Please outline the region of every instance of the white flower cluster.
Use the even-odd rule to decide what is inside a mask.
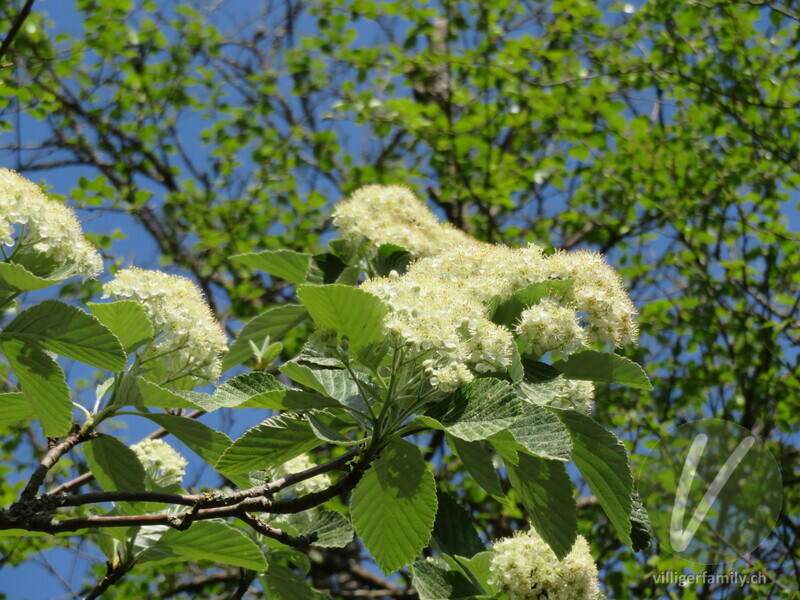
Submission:
[[[406,275],[372,279],[365,282],[361,287],[385,301],[392,309],[385,319],[385,328],[397,337],[414,352],[427,352],[423,365],[431,377],[431,384],[443,391],[451,391],[471,381],[475,377],[469,367],[479,372],[504,371],[510,365],[514,343],[511,332],[487,319],[484,305],[461,286],[447,280],[440,271],[425,268],[427,262],[437,258],[428,258],[414,264]]]
[[[291,493],[297,496],[314,493],[328,488],[331,484],[330,476],[324,473],[308,479],[291,485],[280,491],[283,494]],[[302,454],[271,470],[268,473],[273,480],[281,478],[291,474],[300,473],[316,466],[306,454]]]
[[[368,186],[359,190],[337,207],[333,222],[345,236],[403,245],[419,258],[403,276],[369,279],[361,287],[384,301],[392,308],[385,321],[385,329],[416,352],[427,352],[424,364],[435,387],[447,392],[473,380],[475,372],[503,372],[510,366],[516,340],[522,350],[540,356],[548,352],[559,352],[564,358],[593,344],[624,345],[637,340],[636,311],[616,272],[608,266],[601,255],[587,251],[557,252],[547,257],[535,244],[520,249],[482,243],[442,223],[407,189],[399,186]],[[571,279],[572,287],[560,286],[524,311],[510,329],[493,323],[489,318],[497,304],[532,284]]]
[[[119,271],[113,280],[103,286],[104,297],[129,298],[140,304],[145,310],[154,327],[155,336],[163,340],[155,349],[174,380],[184,375],[207,382],[217,380],[221,371],[221,355],[227,352],[227,341],[225,333],[213,316],[199,288],[188,278],[133,267]]]
[[[17,245],[19,250],[31,249],[48,257],[56,263],[59,276],[64,278],[74,275],[93,277],[103,270],[102,259],[94,247],[85,239],[80,225],[72,209],[62,203],[49,199],[38,186],[11,170],[0,168],[0,241],[7,246]],[[14,240],[15,226],[19,226],[20,239]]]
[[[548,279],[560,279],[573,278],[574,282],[571,306],[579,313],[585,313],[584,321],[588,322],[587,332],[592,342],[603,344],[613,344],[619,347],[636,342],[638,338],[637,312],[628,294],[618,273],[608,265],[601,254],[589,251],[580,251],[570,252],[558,251],[546,260],[546,274]]]
[[[180,454],[164,441],[159,439],[147,439],[130,446],[142,464],[147,475],[153,482],[162,487],[167,487],[181,483],[188,463]]]
[[[364,237],[377,245],[388,243],[399,245],[405,248],[417,258],[435,254],[448,247],[460,244],[476,243],[474,239],[449,225],[441,223],[431,211],[406,187],[395,185],[370,185],[358,189],[351,197],[337,205],[333,217],[334,225],[341,234],[347,238],[360,242]]]
[[[523,345],[537,355],[542,355],[551,350],[557,350],[566,355],[576,352],[587,345],[587,334],[581,326],[574,309],[559,304],[549,299],[544,299],[538,303],[525,310],[521,313],[520,320],[516,327],[516,332]]]
[[[310,494],[324,490],[331,486],[331,481],[327,472],[291,485],[278,492],[280,496],[294,495],[298,496]],[[273,481],[291,474],[299,473],[315,466],[308,455],[301,454],[280,466],[266,471]],[[317,512],[318,508],[312,508],[301,512],[275,516],[273,522],[277,524],[284,522],[299,530],[305,527],[311,522],[313,514]]]
[[[511,600],[596,600],[604,597],[599,587],[596,566],[592,558],[587,541],[582,536],[578,537],[571,551],[563,560],[559,561],[551,549],[532,528],[528,533],[517,532],[513,537],[504,539],[494,544],[491,563],[492,581]]]

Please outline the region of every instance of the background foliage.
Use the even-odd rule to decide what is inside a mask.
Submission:
[[[434,3],[347,1],[223,3],[78,0],[75,30],[45,19],[46,3],[33,12],[2,65],[3,163],[32,177],[58,168],[70,184],[58,189],[92,214],[113,214],[125,233],[93,232],[112,262],[122,235],[149,237],[162,262],[194,276],[232,332],[260,309],[292,299],[294,289],[285,279],[261,277],[229,257],[256,249],[318,250],[328,237],[330,204],[364,183],[408,183],[455,225],[485,241],[602,250],[622,273],[641,312],[642,342],[632,357],[646,365],[656,384],[653,391],[600,388],[597,417],[636,448],[639,441],[702,415],[734,420],[765,438],[784,471],[785,501],[779,527],[766,543],[737,567],[768,572],[770,583],[733,592],[738,597],[766,598],[789,594],[798,587],[798,457],[795,417],[800,406],[798,371],[798,211],[798,9],[789,3],[656,0],[636,5],[570,0],[548,2]],[[661,597],[671,590],[654,584],[650,574],[672,567],[671,558],[621,549],[609,526],[599,525],[591,534],[603,581],[615,598]],[[158,592],[211,597],[239,584],[236,573],[209,573],[180,566],[159,567]],[[311,574],[320,587],[331,576],[352,580],[365,589],[392,589],[363,565],[359,547],[318,557]],[[509,533],[522,515],[510,509],[500,515],[481,490],[463,481],[471,512],[493,537]],[[27,454],[42,451],[40,437],[23,426],[2,441],[7,476]],[[1,547],[4,564],[19,564],[53,544],[45,538]],[[118,597],[141,597],[154,580],[144,573],[119,587]],[[584,525],[602,520],[596,500],[587,494],[578,499]],[[702,586],[681,590],[683,597],[718,597],[723,590]],[[96,285],[65,287],[65,297],[96,295]],[[18,9],[8,2],[0,8],[0,30],[5,30]],[[304,331],[295,329],[285,341],[287,356],[298,349]],[[439,464],[439,477],[458,467],[447,455]],[[442,438],[431,439],[430,457],[443,452]],[[20,490],[5,484],[1,493],[9,502]]]

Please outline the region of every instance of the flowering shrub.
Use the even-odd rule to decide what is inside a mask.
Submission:
[[[635,310],[618,277],[601,256],[589,252],[549,253],[533,245],[518,249],[482,243],[439,221],[406,187],[368,185],[337,206],[333,221],[342,236],[320,255],[268,250],[233,258],[244,269],[262,270],[294,285],[299,303],[272,307],[245,324],[231,346],[196,285],[188,279],[133,267],[121,270],[103,288],[105,301],[80,308],[50,299],[22,310],[0,332],[0,344],[20,390],[0,395],[0,410],[37,420],[52,443],[16,502],[0,511],[0,532],[54,534],[87,530],[109,558],[107,581],[114,581],[138,564],[208,559],[242,568],[253,577],[263,572],[274,597],[311,597],[286,550],[345,546],[357,535],[385,574],[408,566],[419,597],[590,599],[601,595],[587,542],[578,536],[575,502],[565,463],[575,461],[623,542],[635,549],[648,545],[648,525],[634,492],[624,445],[591,417],[595,381],[650,387],[642,368],[609,350],[636,341]],[[6,243],[15,249],[0,265],[1,299],[8,306],[26,291],[44,288],[71,275],[96,276],[101,263],[67,208],[47,199],[36,186],[8,170],[0,173],[0,215]],[[437,484],[418,446],[420,433],[438,431],[475,481],[495,498],[512,488],[532,522],[532,530],[492,544],[478,535],[469,515]],[[231,485],[194,492],[182,489],[187,461],[162,439],[150,439],[127,447],[107,427],[122,414],[148,419],[185,444]],[[75,403],[55,355],[87,364],[112,375],[98,386],[92,406]],[[264,410],[264,420],[234,440],[192,418],[217,410],[242,408]],[[53,466],[70,451],[82,452],[101,491],[73,494],[86,478],[58,483]],[[299,355],[275,365],[283,347],[279,340],[303,321],[315,327]],[[127,543],[91,533],[126,526]],[[430,560],[419,559],[430,545]]]

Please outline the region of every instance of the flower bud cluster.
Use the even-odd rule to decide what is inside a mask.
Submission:
[[[397,185],[370,185],[358,189],[352,196],[338,204],[333,215],[334,227],[346,238],[359,242],[365,238],[376,245],[389,243],[402,246],[416,257],[430,256],[455,245],[477,243],[474,239],[448,224],[441,223],[436,217],[408,188]]]
[[[136,454],[143,466],[146,474],[153,482],[162,487],[167,487],[181,483],[188,463],[180,454],[164,441],[159,439],[147,439],[132,445],[131,448]]]
[[[52,260],[59,277],[66,278],[75,275],[94,277],[103,270],[102,259],[94,247],[84,238],[82,229],[72,209],[57,201],[49,199],[38,186],[11,170],[0,168],[0,241],[7,246],[18,245],[18,250],[30,249],[43,255]]]
[[[311,478],[291,485],[281,490],[281,494],[291,493],[297,496],[313,493],[327,489],[332,484],[327,472]],[[303,472],[316,466],[307,454],[302,454],[271,470],[268,473],[273,480],[281,478],[291,474]]]
[[[512,537],[501,540],[494,544],[491,562],[492,583],[508,596],[509,600],[597,600],[604,597],[599,587],[596,566],[592,558],[587,541],[579,535],[571,551],[564,559],[559,561],[551,549],[535,530],[531,529],[528,533],[518,532]]]
[[[188,278],[132,267],[118,272],[115,279],[103,286],[104,296],[134,300],[144,308],[153,325],[156,337],[163,340],[155,348],[171,375],[185,375],[205,382],[214,381],[219,377],[221,370],[221,355],[227,352],[227,338],[222,328],[214,318],[199,288]]]

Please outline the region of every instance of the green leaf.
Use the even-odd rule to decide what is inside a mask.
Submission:
[[[333,329],[343,336],[349,336],[351,353],[356,353],[362,348],[383,338],[382,329],[382,321],[389,308],[378,298],[360,289],[338,284],[321,286],[307,285],[298,288],[297,295],[308,311],[315,323],[320,327]]]
[[[227,435],[208,426],[194,419],[173,415],[149,413],[143,413],[139,416],[147,418],[165,429],[186,445],[208,464],[212,466],[216,465],[220,458],[233,442]]]
[[[651,524],[647,512],[642,503],[638,493],[635,489],[632,494],[631,527],[631,532],[632,550],[635,552],[648,549],[650,545],[652,534]]]
[[[361,393],[361,389],[346,370],[339,369],[317,368],[299,364],[295,362],[287,362],[279,368],[280,372],[297,382],[337,401],[340,405],[355,409],[363,413],[368,413],[367,402]],[[365,378],[362,382],[363,389],[373,389],[372,384]]]
[[[316,546],[330,548],[342,548],[352,541],[355,533],[353,525],[346,516],[336,511],[330,510],[322,510],[316,514],[308,525],[301,529],[300,534],[305,535],[317,534],[317,540],[312,544]]]
[[[510,384],[504,381],[491,378],[481,378],[450,395],[446,400],[430,408],[425,415],[420,417],[420,421],[430,423],[429,419],[433,419],[434,424],[439,423],[449,434],[467,441],[483,440],[495,433],[506,429],[523,415],[524,407]]]
[[[274,307],[255,317],[245,324],[236,339],[231,345],[229,351],[223,359],[222,366],[223,371],[227,370],[254,358],[250,345],[251,341],[260,347],[268,336],[273,341],[281,339],[290,331],[299,325],[307,316],[307,312],[303,306],[290,304]]]
[[[275,410],[302,410],[335,406],[339,405],[336,401],[319,395],[290,388],[276,379],[273,375],[261,372],[254,372],[239,375],[228,380],[215,390],[210,400],[217,406],[232,408],[265,408]]]
[[[0,395],[0,427],[5,427],[25,420],[36,416],[36,413],[32,406],[23,393],[5,393]]]
[[[144,309],[138,302],[128,300],[108,303],[87,303],[90,312],[118,338],[126,352],[130,353],[153,338],[153,327]]]
[[[437,493],[438,507],[432,537],[439,551],[454,556],[458,555],[469,558],[486,549],[479,537],[469,513],[448,493],[440,491]]]
[[[14,263],[0,262],[0,292],[15,293],[40,290],[59,283],[64,280],[63,278],[51,279],[39,277],[35,275],[22,266]]]
[[[477,587],[463,574],[457,571],[444,569],[431,562],[421,560],[413,563],[410,568],[413,585],[419,596],[420,600],[465,600],[474,598],[484,592]]]
[[[267,586],[269,591],[269,598],[274,598],[277,600],[312,600],[315,596],[314,592],[308,585],[303,577],[299,575],[289,568],[270,559],[269,571],[266,577]]]
[[[380,456],[366,473],[353,492],[350,503],[352,519],[357,532],[381,569],[388,574],[409,564],[422,550],[429,540],[437,509],[436,489],[433,477],[418,448],[405,440],[394,440],[383,449]]]
[[[571,450],[571,442],[569,434],[554,412],[546,408],[530,403],[524,403],[523,414],[506,429],[523,448],[525,452],[545,458],[550,458],[565,461],[570,460]]]
[[[518,493],[527,513],[541,537],[551,548],[560,560],[569,554],[577,535],[577,516],[572,484],[564,463],[519,453],[518,465],[506,464],[510,485]]]
[[[95,317],[84,312],[76,307],[68,305],[56,300],[45,300],[39,304],[23,311],[7,325],[1,334],[3,338],[11,338],[37,344],[47,350],[101,369],[117,372],[125,369],[127,357],[119,341],[113,333]]]
[[[18,379],[20,388],[35,412],[42,426],[44,435],[48,437],[59,437],[67,434],[72,426],[73,409],[70,391],[63,372],[54,359],[34,345],[24,343],[17,340],[5,340],[1,344],[12,371]]]
[[[323,253],[313,255],[306,278],[306,282],[316,284],[328,284],[335,283],[345,271],[347,266],[339,257],[331,253]]]
[[[359,443],[363,440],[354,440],[341,433],[340,429],[350,428],[350,425],[334,417],[324,420],[321,417],[328,411],[306,413],[306,417],[315,435],[320,439],[326,442],[339,445],[354,445]]]
[[[150,562],[158,564],[206,560],[262,572],[268,567],[263,553],[256,543],[244,533],[226,523],[213,521],[198,521],[185,530],[170,529],[163,534],[156,544],[136,556],[138,562]]]
[[[387,277],[392,271],[396,271],[400,275],[404,274],[413,258],[410,252],[404,248],[393,244],[381,244],[378,249],[376,257],[374,261],[375,272],[380,276]]]
[[[573,440],[573,460],[624,542],[631,545],[631,520],[633,483],[626,450],[620,439],[588,416],[572,411],[562,411],[559,416],[567,427]]]
[[[277,415],[246,431],[244,435],[234,442],[220,458],[216,466],[217,470],[223,473],[231,473],[235,474],[276,467],[301,454],[308,452],[323,443],[316,436],[306,419],[289,415]]]
[[[82,444],[82,448],[89,467],[103,490],[108,491],[141,491],[145,489],[145,475],[144,468],[133,450],[114,437],[105,435]]]
[[[268,250],[257,253],[250,253],[238,255],[231,257],[232,262],[250,267],[255,270],[265,271],[271,275],[297,284],[305,282],[311,259],[311,255],[286,249]]]
[[[512,329],[517,323],[522,312],[527,308],[539,302],[546,297],[554,297],[559,298],[571,295],[573,284],[572,278],[562,280],[550,280],[530,284],[525,288],[517,291],[510,297],[504,300],[495,297],[492,302],[495,307],[491,315],[491,320],[496,323]]]
[[[198,409],[210,412],[218,407],[210,400],[201,402],[183,396],[175,392],[161,387],[154,383],[140,377],[136,377],[134,383],[136,392],[135,402],[126,402],[127,404],[140,405],[156,408],[179,408]]]
[[[499,501],[503,501],[505,497],[496,471],[488,454],[479,441],[470,442],[448,435],[447,440],[470,474],[481,487]]]
[[[649,390],[653,387],[642,367],[629,359],[614,354],[588,350],[573,355],[566,361],[559,361],[551,365],[570,379],[588,380],[589,381],[620,384],[639,389]]]

